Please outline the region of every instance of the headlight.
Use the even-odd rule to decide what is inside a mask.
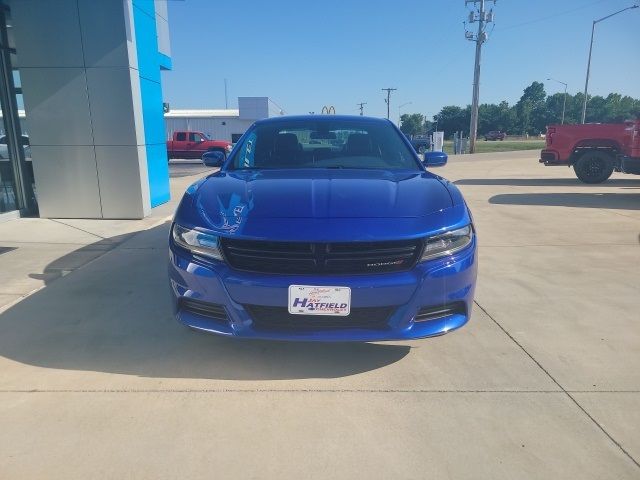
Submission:
[[[233,146],[234,145],[230,144],[226,146],[225,149],[227,152],[227,153],[231,152],[231,151],[233,147]]]
[[[220,248],[219,239],[217,236],[190,229],[174,224],[172,230],[172,237],[174,242],[179,246],[189,251],[194,254],[218,260],[223,260]]]
[[[471,243],[473,238],[473,229],[470,224],[465,227],[447,232],[443,234],[427,238],[425,242],[425,246],[421,261],[428,260],[450,255],[463,249]]]

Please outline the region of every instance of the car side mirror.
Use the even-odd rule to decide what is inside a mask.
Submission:
[[[447,154],[443,152],[437,151],[429,151],[424,153],[424,157],[423,164],[427,167],[440,167],[446,165],[448,158]]]
[[[202,161],[206,166],[211,167],[221,167],[225,160],[225,156],[223,152],[219,151],[207,151],[202,156]]]

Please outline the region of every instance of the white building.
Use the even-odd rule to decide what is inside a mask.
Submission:
[[[174,131],[184,130],[201,132],[213,139],[230,141],[235,143],[246,130],[257,120],[283,114],[281,109],[267,97],[238,97],[238,109],[173,109],[164,115],[167,139],[171,138]]]

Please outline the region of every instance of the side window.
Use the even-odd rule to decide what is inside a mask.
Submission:
[[[184,132],[179,132],[178,134],[177,132],[176,139],[178,141],[186,141],[186,133]]]
[[[189,141],[192,142],[196,142],[200,141],[200,136],[194,133],[189,133]]]

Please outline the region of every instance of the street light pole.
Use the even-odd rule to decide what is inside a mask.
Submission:
[[[586,112],[588,97],[588,86],[590,74],[590,68],[595,28],[596,24],[614,16],[625,11],[632,9],[638,8],[640,5],[632,5],[634,6],[627,7],[602,18],[592,21],[592,28],[590,45],[587,68],[585,84],[584,96],[583,103],[582,120],[582,124],[584,124],[586,119]]]
[[[400,125],[401,119],[400,120],[401,114],[401,109],[406,106],[412,104],[411,100],[398,106],[398,126]]]
[[[562,114],[561,120],[561,124],[564,124],[565,114],[567,95],[567,87],[568,87],[567,83],[557,80],[553,78],[547,78],[548,82],[549,80],[557,82],[564,85],[565,89],[564,90],[564,96]]]

